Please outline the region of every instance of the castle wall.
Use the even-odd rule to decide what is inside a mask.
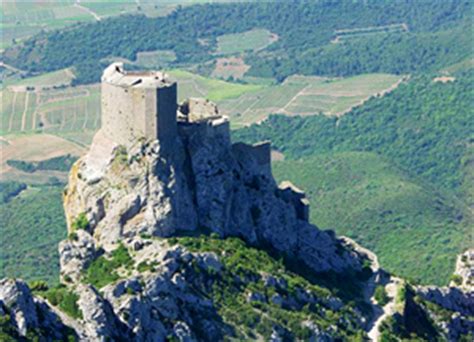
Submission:
[[[127,144],[131,135],[134,135],[135,120],[133,120],[134,114],[133,105],[133,101],[127,89],[118,86],[103,82],[101,87],[102,115],[102,122],[101,127],[105,135],[118,144]]]
[[[157,89],[156,96],[156,107],[159,114],[157,117],[157,122],[155,130],[158,139],[165,145],[168,143],[172,144],[177,134],[177,88],[176,83],[169,86]]]

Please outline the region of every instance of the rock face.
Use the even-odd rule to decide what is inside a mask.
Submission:
[[[464,289],[468,291],[474,291],[474,249],[470,249],[465,251],[465,252],[458,256],[456,264],[456,268],[454,273],[455,277],[451,284],[453,286],[459,286]]]
[[[474,320],[471,318],[474,317],[474,292],[454,287],[431,287],[417,287],[417,294],[426,302],[433,303],[429,306],[424,306],[424,309],[430,317],[432,322],[438,326],[445,339],[449,341],[459,341],[462,335],[466,338],[470,332],[472,338],[474,334]]]
[[[18,340],[25,337],[31,338],[33,336],[30,332],[40,330],[52,340],[67,340],[68,336],[77,337],[76,333],[64,325],[60,319],[43,300],[34,297],[26,284],[20,280],[2,279],[0,282],[0,317],[2,321],[0,332],[6,334]]]
[[[271,174],[269,143],[252,146],[240,143],[232,144],[230,140],[229,126],[226,118],[213,116],[202,119],[202,107],[214,108],[207,103],[198,106],[193,99],[187,107],[188,111],[197,106],[199,110],[200,120],[196,121],[191,120],[192,112],[180,115],[189,118],[178,123],[178,134],[175,138],[172,153],[163,152],[158,141],[137,141],[131,146],[116,146],[104,149],[104,143],[108,143],[99,131],[89,153],[75,164],[70,175],[69,186],[65,193],[65,207],[69,232],[76,231],[75,222],[81,214],[87,217],[88,225],[85,229],[93,239],[83,234],[77,234],[77,241],[61,243],[61,274],[74,278],[85,266],[97,247],[109,252],[123,239],[144,235],[167,237],[199,231],[215,232],[222,237],[237,235],[253,245],[266,246],[292,257],[298,258],[314,271],[342,271],[349,268],[360,269],[360,259],[354,251],[342,246],[333,234],[319,230],[308,222],[308,204],[303,193],[286,183],[278,188]]]

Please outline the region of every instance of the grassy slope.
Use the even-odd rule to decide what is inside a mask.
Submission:
[[[25,280],[42,279],[52,283],[57,283],[59,274],[59,264],[57,248],[58,242],[66,237],[66,225],[62,206],[61,195],[62,187],[44,187],[40,188],[30,188],[6,204],[0,207],[0,224],[2,231],[0,242],[0,277],[19,277]]]
[[[213,101],[219,101],[238,97],[244,93],[253,92],[260,89],[261,85],[239,84],[222,81],[204,77],[182,70],[176,69],[169,71],[169,74],[178,81],[179,85],[178,90],[179,94],[178,94],[180,101],[191,96],[203,96]],[[191,87],[187,87],[186,84],[191,84]]]
[[[465,237],[469,230],[467,225],[457,222],[461,212],[452,205],[451,199],[444,196],[431,186],[412,179],[380,156],[374,153],[362,152],[343,152],[316,156],[297,161],[283,161],[274,163],[274,171],[276,178],[280,180],[289,179],[307,192],[311,202],[311,219],[318,227],[335,229],[337,233],[349,236],[375,252],[379,257],[381,264],[389,270],[405,277],[432,284],[446,284],[452,271],[456,256],[467,244]]]

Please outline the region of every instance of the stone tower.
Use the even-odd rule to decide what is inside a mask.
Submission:
[[[115,143],[126,146],[140,138],[144,137],[148,139],[158,139],[161,146],[167,148],[173,141],[177,134],[177,87],[175,82],[170,82],[164,73],[158,72],[140,71],[140,72],[124,70],[123,63],[113,63],[104,70],[102,77],[102,104],[102,132]]]

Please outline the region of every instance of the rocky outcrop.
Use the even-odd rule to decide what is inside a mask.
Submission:
[[[348,314],[351,310],[329,292],[293,284],[291,289],[286,280],[279,275],[265,272],[248,275],[249,279],[242,278],[232,269],[223,264],[222,257],[228,252],[191,252],[179,245],[171,245],[165,240],[135,238],[124,241],[133,257],[133,264],[116,280],[99,289],[80,281],[69,288],[77,295],[77,307],[81,313],[80,317],[73,318],[63,314],[61,318],[70,325],[70,331],[82,341],[164,341],[175,338],[181,341],[221,341],[226,336],[239,336],[235,326],[223,320],[216,298],[220,297],[220,291],[235,291],[234,296],[247,293],[246,283],[263,284],[262,293],[257,296],[248,291],[248,301],[258,301],[266,305],[272,305],[288,312],[301,311],[305,306],[325,317],[327,312],[341,312],[341,325],[356,326],[362,321],[355,313]],[[13,314],[12,325],[23,334],[33,330],[62,329],[60,319],[54,320],[50,317],[57,317],[54,313],[59,308],[53,308],[43,299],[33,297],[26,284],[17,281],[5,280],[0,283],[1,308]],[[339,332],[336,327],[321,327],[308,316],[300,322],[302,328],[306,327],[309,335],[314,340],[333,341]],[[275,336],[292,339],[292,333],[275,322],[272,327]]]
[[[67,340],[68,337],[76,337],[77,335],[74,331],[65,325],[49,306],[46,302],[33,296],[27,284],[20,280],[6,279],[0,280],[0,317],[2,321],[0,332],[5,333],[9,336],[16,339],[27,337],[30,339],[37,338],[45,338],[45,340]]]
[[[419,287],[416,292],[423,298],[453,312],[458,312],[467,316],[474,316],[474,292],[470,291],[464,291],[455,287]]]
[[[255,245],[265,246],[291,257],[299,259],[314,271],[332,271],[341,272],[348,268],[360,269],[360,257],[351,249],[342,245],[333,234],[319,230],[308,222],[308,205],[303,193],[287,183],[277,186],[271,173],[269,144],[253,146],[240,143],[231,144],[228,122],[222,117],[207,117],[207,120],[180,122],[172,153],[162,152],[158,141],[136,141],[133,146],[117,146],[107,149],[103,146],[107,141],[99,131],[89,153],[74,165],[65,196],[65,209],[70,233],[76,230],[74,222],[83,212],[89,221],[86,230],[93,238],[97,247],[109,252],[123,239],[144,235],[164,237],[199,231],[215,232],[222,237],[238,236]],[[61,260],[62,274],[76,279],[76,272],[84,268],[94,248],[90,245],[90,237],[84,234],[77,234],[77,241],[61,243],[61,254],[66,254]],[[95,163],[99,158],[102,163]]]
[[[474,292],[470,291],[464,291],[456,287],[418,287],[415,292],[422,298],[421,305],[431,320],[438,328],[446,340],[451,341],[459,341],[461,337],[467,338],[468,334],[474,335],[474,321],[472,318],[474,315]]]
[[[459,255],[456,262],[456,267],[450,286],[458,286],[464,289],[464,290],[474,292],[474,249],[469,249]]]

